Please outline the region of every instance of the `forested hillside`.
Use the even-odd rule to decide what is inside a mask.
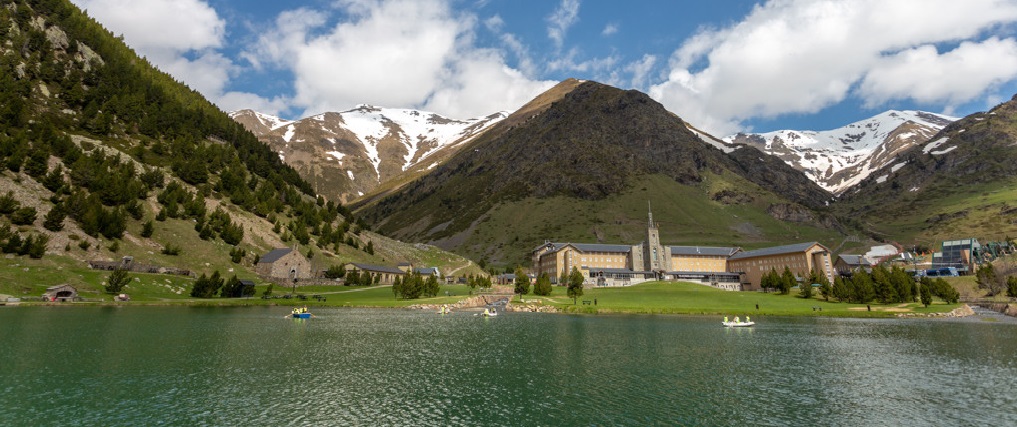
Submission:
[[[141,261],[196,270],[249,268],[265,250],[279,246],[296,247],[325,265],[358,259],[382,261],[368,243],[387,239],[361,232],[346,207],[314,197],[310,187],[270,149],[198,93],[171,78],[134,53],[124,43],[66,0],[0,0],[0,245],[4,252],[39,258],[50,255],[80,260],[115,259],[128,254]],[[389,251],[388,257],[400,257],[400,253]]]

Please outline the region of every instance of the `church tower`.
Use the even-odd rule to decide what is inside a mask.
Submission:
[[[644,271],[656,271],[665,270],[670,268],[670,253],[663,248],[660,243],[659,230],[652,217],[652,208],[648,201],[648,223],[646,237],[643,248]]]

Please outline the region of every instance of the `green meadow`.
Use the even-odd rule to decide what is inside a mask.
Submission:
[[[616,313],[649,314],[710,314],[734,316],[762,316],[769,315],[792,316],[887,317],[902,313],[926,314],[947,312],[957,307],[937,300],[927,308],[918,303],[883,305],[828,302],[818,297],[803,300],[794,289],[790,295],[755,292],[729,292],[698,284],[679,282],[650,282],[629,287],[586,288],[583,295],[575,301],[567,296],[565,287],[554,287],[551,296],[513,295],[513,304],[542,305],[550,305],[565,313],[607,314]],[[295,295],[290,295],[294,288],[281,284],[258,283],[255,296],[248,298],[221,298],[199,299],[189,297],[194,278],[169,275],[130,273],[130,282],[123,292],[131,296],[130,305],[269,305],[323,307],[405,307],[415,305],[454,304],[479,292],[464,285],[443,285],[436,297],[407,300],[395,298],[390,286],[297,286]],[[112,296],[103,292],[102,285],[110,273],[90,270],[72,262],[56,262],[60,258],[52,258],[47,261],[10,259],[0,261],[0,294],[23,298],[25,304],[32,304],[52,282],[55,269],[67,280],[61,281],[76,287],[85,302],[68,304],[113,304]],[[970,277],[953,278],[952,284],[973,297],[978,291]],[[272,289],[271,298],[261,298],[270,285]]]
[[[702,285],[682,282],[650,282],[629,287],[595,288],[584,290],[584,295],[578,299],[576,304],[565,295],[565,288],[556,287],[551,297],[541,298],[546,303],[554,304],[567,312],[578,313],[701,314],[710,314],[736,316],[760,316],[765,315],[798,316],[875,317],[894,317],[899,313],[916,313],[927,314],[951,311],[959,305],[936,301],[927,308],[918,303],[882,305],[878,304],[855,304],[828,302],[819,298],[803,299],[793,291],[787,295],[757,292],[734,292],[721,290]],[[527,301],[539,298],[524,297]]]

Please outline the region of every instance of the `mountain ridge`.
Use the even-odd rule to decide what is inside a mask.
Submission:
[[[734,146],[741,144],[753,146],[767,153],[778,157],[807,175],[825,189],[835,194],[843,193],[882,167],[894,163],[898,155],[917,145],[927,141],[940,130],[958,118],[920,111],[905,111],[889,110],[866,119],[847,124],[839,128],[823,131],[781,130],[763,133],[741,133],[722,138],[725,142]]]
[[[449,119],[436,113],[407,109],[384,108],[363,104],[352,109],[340,112],[326,112],[295,120],[287,120],[250,110],[241,110],[230,113],[232,118],[242,124],[262,141],[270,146],[315,187],[316,191],[332,200],[346,202],[370,192],[385,182],[406,174],[420,173],[432,168],[465,143],[506,117],[507,113],[500,112],[468,120]]]
[[[537,97],[530,108],[521,109],[495,125],[434,170],[385,197],[353,203],[351,207],[384,234],[405,240],[430,243],[502,262],[517,262],[525,256],[514,243],[512,249],[496,249],[508,246],[501,235],[488,240],[492,227],[521,234],[520,246],[533,247],[547,237],[559,241],[581,241],[582,234],[553,235],[555,227],[572,227],[561,222],[575,213],[560,212],[558,206],[599,206],[602,211],[626,210],[603,205],[623,194],[637,194],[642,186],[661,189],[647,197],[681,211],[680,192],[706,204],[711,213],[696,213],[703,221],[728,207],[745,213],[770,230],[791,219],[810,224],[811,230],[837,226],[822,210],[831,195],[787,165],[748,146],[735,151],[740,153],[732,156],[706,142],[683,121],[641,91],[622,90],[594,82],[568,80]],[[486,223],[492,218],[507,214],[505,206],[544,205],[544,211],[560,213],[549,219],[553,224],[534,224],[548,233],[542,237],[523,231]],[[719,230],[754,230],[760,228],[729,217]],[[630,234],[628,219],[616,218],[621,228],[610,233]],[[683,228],[694,224],[676,217]],[[660,201],[668,195],[676,196],[675,201]],[[486,248],[477,239],[484,238],[491,246]],[[551,205],[541,202],[553,199],[562,201]],[[769,215],[766,209],[781,205]],[[594,229],[606,228],[592,223]]]

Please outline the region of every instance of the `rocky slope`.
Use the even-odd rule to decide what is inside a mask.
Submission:
[[[898,156],[913,147],[924,143],[956,118],[920,111],[896,111],[890,110],[868,119],[849,124],[840,128],[826,131],[806,131],[784,130],[758,134],[738,134],[724,138],[725,142],[732,145],[741,144],[752,146],[777,157],[793,167],[804,172],[811,179],[832,193],[839,194],[865,179],[876,170],[895,163]]]
[[[243,110],[231,113],[231,117],[243,125],[275,150],[285,162],[296,169],[304,179],[310,182],[318,193],[331,200],[349,201],[372,191],[383,183],[395,180],[399,175],[419,173],[432,169],[467,142],[507,116],[505,112],[468,120],[453,120],[434,113],[405,109],[393,109],[362,105],[352,110],[320,114],[294,121],[289,121],[250,110]]]

